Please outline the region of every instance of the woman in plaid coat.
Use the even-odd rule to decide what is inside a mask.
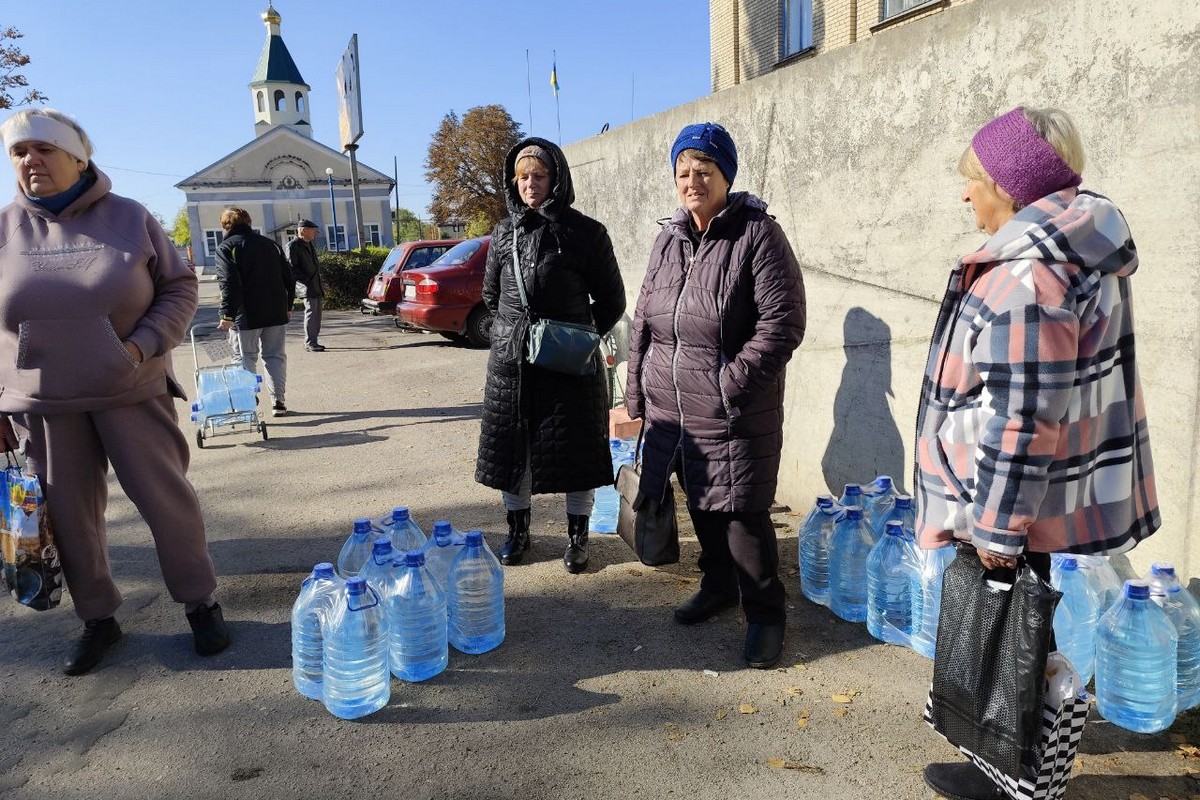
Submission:
[[[933,549],[959,540],[975,545],[985,568],[1012,567],[1022,553],[1031,567],[1048,579],[1051,552],[1112,554],[1128,550],[1160,527],[1145,410],[1135,357],[1131,281],[1139,260],[1123,215],[1109,199],[1079,188],[1084,158],[1079,135],[1063,111],[1017,108],[983,126],[963,155],[958,168],[967,180],[963,191],[989,241],[954,265],[935,327],[918,410],[915,483],[919,510],[917,529],[921,546]],[[971,763],[929,765],[925,782],[948,798],[999,800],[1005,795]]]

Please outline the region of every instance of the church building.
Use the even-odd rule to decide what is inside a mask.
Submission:
[[[348,156],[314,140],[308,96],[310,91],[281,36],[281,17],[271,4],[262,16],[267,28],[267,39],[249,88],[254,111],[255,139],[175,185],[185,193],[192,240],[193,257],[197,265],[214,266],[216,249],[224,236],[219,220],[222,210],[237,205],[249,211],[254,229],[282,245],[295,235],[298,219],[309,218],[321,228],[315,244],[323,249],[357,249],[360,245],[353,200]],[[357,166],[363,219],[361,228],[366,245],[392,246],[391,202],[392,178],[359,162]]]

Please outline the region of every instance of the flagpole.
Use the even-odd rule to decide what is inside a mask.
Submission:
[[[530,63],[529,49],[526,50],[527,70],[527,94],[529,113],[529,128],[528,135],[533,135],[532,95],[531,94]]]
[[[559,94],[557,86],[556,59],[556,51],[552,51],[553,57],[553,73],[555,77],[555,87],[556,115],[557,121],[558,143],[561,147],[561,114],[560,109]]]

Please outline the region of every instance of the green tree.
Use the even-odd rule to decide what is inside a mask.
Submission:
[[[507,153],[521,138],[521,127],[500,104],[471,108],[460,118],[452,111],[445,116],[431,140],[426,162],[426,178],[436,187],[430,211],[435,221],[487,219],[487,230],[507,213],[503,178],[504,160]]]
[[[410,210],[406,208],[400,208],[396,210],[395,215],[398,225],[399,234],[398,241],[402,242],[419,240],[423,238],[422,224],[418,217]]]
[[[495,221],[482,214],[478,214],[468,222],[465,234],[467,238],[473,238],[488,235],[494,227]]]
[[[47,97],[37,90],[28,88],[27,78],[19,70],[30,63],[30,57],[24,54],[15,42],[25,36],[15,27],[0,28],[0,109],[6,109],[39,102],[45,102]]]
[[[191,244],[190,221],[186,207],[182,207],[176,214],[171,228],[169,228],[169,234],[176,246],[183,247]]]

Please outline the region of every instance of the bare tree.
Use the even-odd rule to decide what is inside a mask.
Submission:
[[[426,177],[436,188],[429,212],[436,221],[486,219],[489,228],[507,213],[503,177],[504,159],[508,152],[521,138],[520,126],[500,104],[471,108],[460,118],[453,112],[447,113],[431,141],[426,162]]]
[[[25,36],[15,27],[0,29],[0,109],[6,109],[39,102],[45,102],[48,98],[36,89],[29,89],[26,77],[18,70],[30,64],[30,57],[24,54],[15,42]],[[24,93],[21,97],[14,96],[13,90]]]

